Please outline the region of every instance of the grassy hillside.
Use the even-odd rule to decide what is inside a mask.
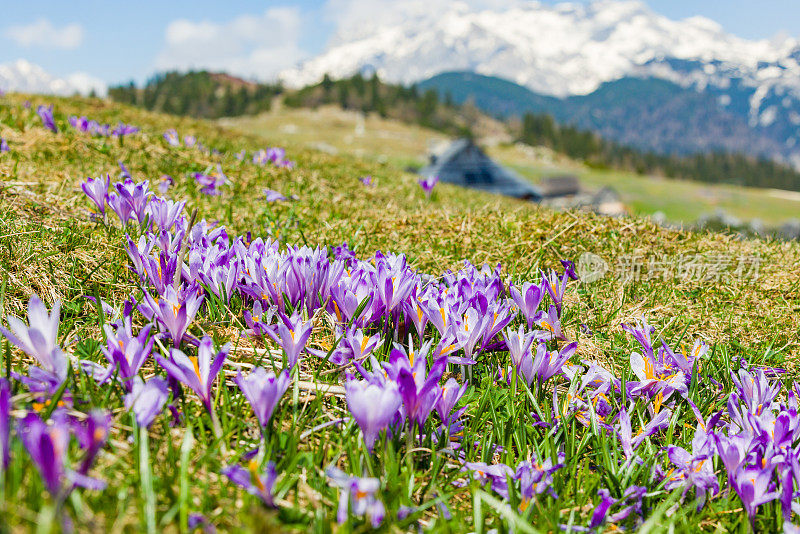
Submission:
[[[610,219],[582,213],[556,213],[534,205],[439,184],[427,200],[414,177],[399,170],[427,140],[427,132],[415,129],[373,136],[371,121],[363,138],[345,139],[349,122],[300,122],[304,112],[263,116],[258,123],[239,123],[249,134],[213,123],[157,114],[98,100],[6,95],[0,103],[0,133],[11,149],[0,155],[0,314],[22,317],[29,295],[36,292],[46,303],[63,302],[58,342],[74,359],[105,360],[97,348],[104,343],[97,308],[85,296],[96,295],[118,308],[129,295],[142,295],[130,271],[123,230],[110,213],[106,225],[91,219],[79,184],[88,176],[119,173],[118,161],[124,162],[136,182],[148,178],[153,188],[166,173],[175,179],[166,196],[187,201],[186,212],[224,225],[231,236],[272,237],[284,245],[336,246],[346,240],[360,258],[369,259],[378,251],[405,254],[412,268],[437,277],[468,262],[502,266],[503,280],[538,281],[540,269],[559,268],[559,259],[575,260],[588,251],[619,267],[635,255],[674,266],[685,258],[725,264],[723,278],[686,276],[624,281],[609,275],[592,283],[570,282],[565,297],[563,323],[566,336],[579,342],[573,361],[596,360],[616,375],[632,379],[629,356],[638,346],[620,327],[644,315],[673,347],[701,339],[711,346],[705,371],[730,390],[729,368],[740,358],[752,364],[785,367],[795,377],[800,296],[795,267],[800,263],[800,244],[742,240],[720,235],[665,230],[642,218]],[[338,491],[328,483],[324,470],[333,464],[352,474],[379,477],[387,514],[382,527],[390,531],[414,530],[416,523],[437,532],[514,528],[520,531],[559,531],[562,524],[587,525],[599,503],[598,490],[611,486],[617,498],[628,484],[650,485],[640,517],[655,530],[744,530],[748,523],[735,494],[718,494],[699,512],[690,496],[683,507],[667,512],[680,497],[680,490],[666,490],[647,469],[619,461],[616,437],[566,418],[551,431],[535,423],[534,411],[550,408],[553,390],[564,396],[569,383],[526,391],[493,382],[496,365],[509,366],[506,351],[481,358],[465,400],[463,440],[468,461],[511,463],[530,456],[568,451],[568,466],[554,476],[558,500],[544,493],[523,507],[516,495],[513,509],[476,480],[462,488],[452,483],[464,478],[458,454],[432,440],[430,423],[417,447],[411,448],[412,434],[382,438],[373,456],[365,450],[355,423],[330,424],[347,415],[347,404],[329,385],[341,386],[341,370],[307,355],[262,444],[277,464],[276,510],[267,508],[219,474],[223,467],[237,463],[262,442],[252,411],[233,383],[237,365],[266,365],[279,346],[270,340],[241,337],[243,311],[251,306],[238,296],[226,307],[209,298],[191,329],[193,335],[211,334],[217,347],[227,340],[235,344],[213,393],[221,434],[191,392],[175,403],[185,418],[173,427],[165,411],[149,430],[137,427],[124,405],[120,385],[98,385],[75,367],[67,381],[78,417],[99,406],[114,413],[109,439],[90,474],[105,479],[108,489],[74,491],[66,502],[50,499],[19,439],[12,440],[10,469],[0,475],[0,530],[60,530],[66,515],[76,531],[186,531],[189,515],[197,513],[221,530],[278,529],[328,532],[336,522]],[[670,428],[645,441],[639,452],[651,461],[666,444],[690,447],[695,422],[686,403],[677,396],[665,402],[675,414]],[[142,128],[122,142],[80,134],[68,127],[66,117],[75,114],[114,124],[120,120]],[[252,152],[266,146],[284,146],[294,169],[255,165],[234,157],[242,149]],[[218,196],[204,195],[189,173],[208,171],[219,164],[230,180]],[[328,313],[315,314],[310,345],[324,352],[337,342]],[[725,406],[726,396],[693,382],[691,393],[705,416]],[[3,367],[24,375],[32,359],[3,341]],[[170,127],[219,152],[169,146],[161,136]],[[14,380],[14,420],[37,408],[32,395]],[[37,104],[53,102],[59,134],[45,130],[35,112]],[[757,528],[769,530],[779,524],[779,506],[775,501],[761,508]],[[298,197],[290,202],[266,203],[263,188]],[[735,275],[736,263],[757,257],[758,270]],[[368,522],[351,517],[341,531],[368,531]],[[306,146],[319,140],[341,148],[335,156]],[[165,373],[150,360],[141,373],[148,378]],[[638,401],[635,417],[648,418],[649,401]],[[354,156],[346,147],[363,147],[365,157]],[[371,188],[358,180],[367,174],[375,179]],[[141,230],[130,224],[125,230],[135,236]],[[82,458],[73,442],[70,457]],[[455,365],[449,372],[464,383]],[[137,330],[146,322],[136,315]]]
[[[509,139],[499,126],[486,123],[484,127],[490,140],[501,141],[488,148],[490,155],[536,183],[544,177],[564,173],[576,174],[588,188],[610,186],[616,189],[632,212],[643,217],[662,211],[669,221],[691,225],[702,215],[721,209],[745,221],[759,217],[765,224],[777,226],[798,215],[800,208],[798,197],[790,192],[725,185],[703,184],[691,181],[644,176],[622,171],[594,169],[545,150],[529,150],[508,144]],[[329,106],[315,110],[305,109],[278,108],[258,116],[223,120],[222,124],[246,132],[269,136],[297,148],[316,147],[352,155],[378,163],[384,163],[395,169],[424,165],[429,145],[447,142],[447,137],[436,131],[381,118],[375,114],[363,115]]]

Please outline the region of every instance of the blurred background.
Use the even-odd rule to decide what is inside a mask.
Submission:
[[[664,226],[693,226],[794,239],[800,235],[800,4],[790,1],[601,0],[592,2],[542,2],[507,0],[459,1],[308,0],[300,2],[144,2],[129,4],[98,2],[29,2],[4,5],[0,33],[0,89],[4,91],[102,97],[152,110],[217,120],[227,126],[266,135],[283,144],[352,155],[495,194],[506,194],[561,209],[586,209],[612,216],[645,214]]]

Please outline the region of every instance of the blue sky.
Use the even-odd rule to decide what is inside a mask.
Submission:
[[[156,71],[176,67],[197,66],[243,72],[251,69],[260,72],[276,72],[292,63],[322,51],[333,34],[361,11],[359,6],[379,1],[391,6],[391,0],[304,0],[293,2],[243,0],[226,2],[203,0],[192,1],[146,0],[131,2],[88,0],[57,1],[28,0],[5,3],[0,24],[0,64],[23,58],[41,66],[53,75],[64,76],[79,71],[111,83],[132,79],[141,81]],[[793,0],[645,0],[654,11],[676,19],[702,14],[721,24],[726,31],[747,38],[768,38],[780,33],[800,38],[800,2]],[[498,4],[508,0],[477,0],[485,5]]]

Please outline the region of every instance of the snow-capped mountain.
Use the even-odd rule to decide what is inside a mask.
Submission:
[[[465,3],[453,2],[442,12],[432,9],[427,17],[418,12],[403,23],[374,27],[371,32],[349,41],[345,35],[335,37],[336,44],[321,55],[283,73],[281,78],[292,87],[318,82],[326,72],[334,77],[346,76],[365,69],[375,70],[388,81],[408,83],[422,80],[444,71],[470,71],[509,79],[538,93],[560,96],[591,93],[602,83],[626,76],[652,61],[667,58],[700,61],[709,66],[705,79],[734,72],[743,75],[778,77],[783,61],[798,66],[791,54],[799,49],[795,39],[749,41],[725,33],[718,24],[701,16],[675,21],[653,12],[641,2],[602,0],[588,5],[574,4],[544,5],[536,2],[506,10],[471,10]],[[764,72],[758,67],[763,63],[775,64],[778,70]]]
[[[719,106],[726,111],[744,117],[749,127],[760,130],[784,148],[768,155],[800,164],[800,41],[790,37],[751,41],[726,33],[717,23],[701,16],[676,21],[658,14],[639,1],[598,0],[590,4],[569,4],[545,5],[538,2],[522,2],[505,9],[473,9],[461,2],[450,2],[437,9],[415,10],[404,17],[393,17],[388,24],[361,25],[360,31],[339,34],[324,53],[282,73],[281,78],[287,86],[300,86],[318,82],[326,73],[335,78],[373,70],[386,81],[405,83],[418,82],[447,71],[468,71],[510,80],[537,93],[561,98],[592,93],[606,83],[625,78],[661,78],[695,91],[714,95]]]
[[[77,93],[87,95],[93,90],[99,95],[105,95],[107,88],[103,81],[83,73],[74,73],[65,78],[59,78],[50,74],[40,67],[23,59],[20,59],[12,63],[0,64],[0,91],[15,91],[29,93],[37,93],[67,96]]]

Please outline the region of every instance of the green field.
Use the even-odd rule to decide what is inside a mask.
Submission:
[[[661,211],[670,222],[692,224],[702,215],[721,209],[745,222],[757,218],[767,225],[778,226],[791,218],[800,217],[800,195],[791,192],[699,183],[690,181],[644,176],[622,171],[592,169],[543,149],[533,150],[510,144],[499,124],[489,124],[484,127],[494,141],[488,151],[490,155],[535,183],[544,177],[565,173],[577,174],[585,187],[595,190],[605,186],[613,187],[631,212],[640,215],[650,215]],[[223,120],[223,124],[245,131],[280,139],[291,146],[333,148],[338,152],[392,165],[397,168],[424,164],[429,146],[448,140],[443,134],[420,127],[382,119],[374,114],[366,116],[354,111],[343,111],[334,107],[324,107],[316,110],[279,107],[272,111],[258,116]]]
[[[606,490],[615,500],[614,512],[631,505],[630,515],[599,523],[594,531],[639,530],[647,532],[749,532],[751,523],[719,457],[695,460],[721,488],[700,505],[694,489],[673,488],[653,467],[669,470],[666,446],[691,449],[697,423],[690,400],[704,419],[721,409],[728,424],[728,394],[735,389],[730,373],[741,365],[777,367],[785,372],[781,403],[797,370],[800,299],[800,243],[741,239],[727,235],[662,228],[641,216],[613,219],[580,212],[556,212],[537,205],[440,184],[427,199],[405,166],[418,161],[434,133],[370,117],[357,132],[357,116],[336,111],[278,110],[257,118],[210,122],[157,114],[96,99],[11,95],[0,100],[0,133],[11,149],[0,157],[0,316],[26,317],[28,298],[35,293],[48,305],[63,303],[57,341],[69,360],[69,371],[58,392],[41,399],[12,374],[27,375],[34,358],[4,339],[0,343],[0,376],[12,385],[10,468],[0,468],[0,532],[185,532],[196,513],[221,532],[367,532],[373,525],[353,506],[339,517],[340,492],[326,472],[333,466],[353,476],[377,478],[376,494],[386,511],[379,528],[385,532],[563,532],[590,525]],[[136,182],[148,179],[154,189],[165,173],[175,179],[165,196],[187,202],[184,215],[225,226],[230,237],[274,239],[280,247],[334,247],[346,241],[366,267],[382,261],[377,251],[404,255],[412,271],[439,278],[470,263],[500,268],[500,285],[540,282],[540,272],[591,252],[622,275],[567,283],[561,320],[565,338],[578,342],[570,363],[596,362],[625,383],[635,380],[631,355],[643,348],[621,328],[644,316],[656,328],[652,340],[685,352],[701,340],[710,350],[692,369],[685,393],[634,397],[624,387],[609,392],[605,426],[599,425],[593,408],[576,408],[578,382],[557,374],[528,386],[520,377],[507,381],[497,373],[513,365],[507,349],[481,352],[469,379],[460,365],[450,365],[442,376],[468,386],[460,403],[462,428],[440,435],[438,414],[417,426],[403,418],[392,433],[382,430],[371,452],[350,412],[346,372],[357,372],[352,362],[340,366],[308,353],[292,371],[290,386],[264,430],[234,380],[238,370],[280,369],[289,351],[269,338],[244,336],[246,312],[256,314],[252,298],[237,292],[228,299],[213,297],[210,287],[192,285],[206,300],[187,332],[195,337],[209,336],[216,347],[232,344],[221,373],[210,389],[209,410],[188,387],[168,397],[181,418],[162,410],[149,428],[139,425],[124,402],[125,388],[114,381],[100,384],[80,370],[78,359],[104,363],[104,312],[86,297],[96,295],[119,310],[131,295],[141,302],[152,283],[135,278],[125,245],[146,233],[150,220],[122,225],[112,212],[98,220],[79,185],[89,176],[118,175],[123,161]],[[24,417],[41,417],[54,429],[62,406],[80,422],[96,408],[111,414],[102,449],[87,474],[105,481],[106,489],[47,490],[24,436]],[[582,170],[588,185],[612,181],[636,211],[651,207],[673,217],[701,207],[703,186]],[[495,480],[502,491],[482,479],[480,467],[467,471],[466,462],[513,465],[559,459],[565,463],[535,496],[521,495],[522,480]],[[325,355],[341,341],[342,318],[321,308],[309,315],[298,305],[299,317],[313,327],[307,346]],[[391,350],[407,351],[412,330],[388,313],[362,331],[381,340],[373,355],[388,363]],[[78,133],[66,124],[69,115],[85,115],[101,122],[134,124],[143,130],[121,141]],[[271,507],[221,474],[226,467],[248,464],[250,485],[265,489],[259,474],[272,461],[278,474]],[[668,422],[636,443],[641,463],[623,453],[618,422],[623,411],[632,419],[633,433],[669,410]],[[553,168],[509,147],[491,150],[500,160],[533,177],[573,166],[563,161]],[[784,516],[778,499],[759,505],[752,524],[757,532],[777,531],[798,514]],[[241,149],[251,153],[267,146],[285,147],[293,169],[257,165],[234,157]],[[229,179],[217,196],[204,195],[191,173],[212,172],[219,164]],[[161,135],[171,127],[219,152],[169,146]],[[669,275],[630,277],[632,258],[668,267]],[[35,106],[53,102],[58,134],[43,129]],[[663,189],[674,185],[695,193],[698,199],[691,210]],[[88,455],[75,438],[62,451],[74,468]],[[136,375],[147,380],[167,375],[151,356]],[[719,272],[678,270],[687,258],[723,268]],[[665,197],[663,204],[635,199],[648,187]],[[267,203],[265,187],[297,199]],[[135,333],[151,322],[141,311],[132,311]],[[153,355],[170,356],[168,336],[154,344]],[[430,323],[420,334],[433,343],[443,339]],[[188,340],[175,343],[193,359],[199,352]],[[776,401],[754,409],[758,416],[780,410]],[[565,350],[567,341],[547,339],[548,350]],[[187,259],[185,282],[202,263]],[[630,503],[627,488],[645,488]],[[750,203],[762,192],[740,192]],[[515,312],[510,328],[526,325]],[[374,177],[374,187],[359,182],[365,174]],[[456,291],[470,292],[474,286],[465,281]],[[367,492],[359,488],[351,497],[362,500]],[[177,248],[164,255],[182,261]],[[788,484],[775,473],[771,483]],[[394,290],[394,278],[380,285]],[[284,293],[282,305],[294,306]]]

